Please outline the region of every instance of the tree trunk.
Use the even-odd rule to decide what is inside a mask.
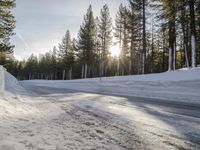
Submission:
[[[145,8],[146,0],[143,0],[143,45],[142,60],[142,74],[146,73],[145,72],[145,68],[146,58],[146,21],[145,12]]]
[[[181,23],[183,35],[183,46],[184,52],[185,62],[185,66],[188,67],[189,67],[188,51],[188,29],[186,19],[187,21],[188,17],[186,17],[186,9],[183,4],[183,8],[182,6],[181,11],[182,9],[181,14]]]
[[[73,67],[71,67],[70,77],[70,81],[73,77]]]
[[[191,40],[192,56],[192,67],[196,67],[196,34],[195,19],[194,4],[194,0],[189,0],[190,14],[190,20],[191,36]]]
[[[169,71],[174,70],[175,70],[176,62],[176,44],[175,46],[176,42],[176,38],[175,25],[175,14],[173,14],[173,18],[170,18],[169,23],[169,64],[168,69]]]
[[[151,73],[153,73],[153,70],[155,70],[153,69],[154,68],[154,34],[153,34],[153,23],[152,23],[152,40],[151,43],[152,45],[151,45],[151,69],[150,70],[151,70]],[[152,21],[153,22],[153,21]]]
[[[63,71],[63,75],[62,79],[65,80],[65,68]]]
[[[176,41],[174,41],[173,44],[174,49],[173,50],[173,70],[177,69],[176,68]]]
[[[82,80],[84,77],[84,65],[82,65]]]
[[[87,78],[87,72],[88,68],[87,70],[87,64],[85,64],[85,77],[83,78]]]
[[[185,62],[186,67],[189,67],[188,52],[187,49],[188,51],[188,41],[186,37],[185,28],[184,22],[183,24],[182,22],[182,26],[183,30],[182,28],[183,32],[182,30],[183,34],[183,36],[184,48],[183,46],[184,50]]]

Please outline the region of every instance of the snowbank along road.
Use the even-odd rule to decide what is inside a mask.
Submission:
[[[1,93],[0,108],[0,117],[1,121],[0,128],[0,149],[6,150],[19,149],[21,150],[26,149],[62,150],[73,149],[111,149],[115,150],[132,149],[151,149],[155,150],[166,149],[200,149],[200,105],[199,96],[200,80],[192,78],[191,80],[171,81],[134,81],[125,79],[117,82],[118,79],[106,78],[100,82],[96,79],[90,80],[64,81],[23,81],[16,85],[10,84],[5,86],[7,91]]]

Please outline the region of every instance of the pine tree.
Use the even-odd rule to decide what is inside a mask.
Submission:
[[[38,61],[37,57],[32,54],[28,59],[26,65],[25,69],[27,73],[27,75],[26,75],[29,80],[37,78],[38,74]]]
[[[107,75],[106,74],[106,69],[107,71],[106,65],[108,62],[109,49],[111,44],[112,36],[111,37],[112,27],[112,20],[110,16],[109,9],[107,4],[105,4],[101,10],[100,16],[99,27],[100,31],[101,45],[101,58],[102,56],[101,61],[102,59],[101,64],[101,74],[100,72],[101,76]]]
[[[119,44],[119,48],[121,52],[122,45],[122,41],[123,27],[123,15],[124,17],[123,12],[124,14],[123,10],[124,8],[122,4],[120,4],[119,9],[116,15],[115,22],[115,28],[114,28],[115,30],[114,35],[116,39]]]
[[[72,44],[71,35],[70,37],[70,32],[68,29],[65,35],[62,40],[61,44],[59,44],[59,55],[62,66],[63,74],[63,80],[67,79],[71,79],[72,69],[72,68],[74,61],[75,58],[74,54],[75,56],[74,50]]]
[[[11,12],[11,9],[15,7],[15,0],[1,0],[0,3],[0,52],[12,53],[13,46],[10,43],[10,38],[13,34],[13,30],[15,27],[15,19]]]
[[[73,69],[75,61],[75,57],[76,45],[76,41],[74,38],[72,41],[71,48],[68,53],[68,58],[67,56],[68,64],[70,67],[69,68],[68,75],[68,79],[72,79],[73,77]]]
[[[187,9],[186,0],[182,0],[180,1],[179,2],[179,10],[180,8],[179,15],[178,13],[180,19],[179,21],[182,29],[183,39],[183,45],[185,60],[185,66],[188,67],[189,67],[189,59],[188,55],[189,45],[189,27],[188,29],[189,24],[188,26],[189,20],[189,15],[187,13]]]
[[[197,29],[197,64],[200,64],[200,0],[197,0],[196,2],[196,6],[197,20],[196,24],[197,26],[196,25]]]
[[[51,61],[52,65],[51,63],[52,67],[52,73],[51,71],[52,77],[51,76],[52,80],[54,79],[55,81],[57,78],[58,68],[57,63],[58,65],[57,55],[57,51],[58,51],[56,47],[54,45],[53,50],[51,55],[51,59],[52,63]]]
[[[130,47],[129,54],[130,52],[129,57],[130,55],[129,62],[129,74],[132,74],[138,72],[136,71],[137,65],[136,60],[138,59],[136,58],[139,50],[137,44],[139,40],[137,40],[141,37],[137,37],[141,35],[138,34],[139,30],[139,24],[137,16],[137,9],[136,9],[134,4],[132,3],[130,3],[130,7],[127,11],[127,15],[128,23],[127,25],[129,36]]]
[[[121,54],[120,63],[119,65],[121,69],[121,74],[124,75],[127,70],[128,64],[127,64],[129,52],[128,49],[129,49],[128,42],[129,35],[128,34],[128,16],[127,8],[125,7],[121,4],[117,13],[115,21],[115,32],[114,34],[116,38],[118,43],[119,43],[120,52]]]
[[[122,42],[123,26],[123,6],[124,5],[120,4],[119,9],[116,15],[115,20],[114,35],[116,39],[116,41],[119,45],[119,49],[121,53],[122,49]],[[118,65],[117,69],[118,67],[117,71],[117,75],[120,75],[120,58],[118,58],[118,63],[117,67]]]
[[[175,70],[176,68],[176,15],[177,11],[176,6],[177,6],[175,1],[171,2],[173,1],[168,0],[164,0],[163,3],[164,8],[165,12],[163,13],[165,13],[165,17],[168,23],[168,27],[169,31],[168,33],[169,39],[169,59],[168,68],[169,72],[171,70]]]
[[[142,30],[143,36],[143,44],[142,59],[142,74],[146,73],[145,72],[146,58],[146,0],[142,0],[142,26],[143,30],[142,28],[143,32]]]
[[[69,30],[68,29],[65,35],[62,40],[62,41],[59,45],[59,50],[58,54],[60,59],[64,62],[65,65],[67,65],[67,63],[68,59],[67,61],[68,54],[72,46],[71,43],[72,45],[71,40],[71,38]]]
[[[194,6],[195,8],[194,4],[195,6],[195,0],[189,0],[188,4],[189,2],[190,14],[190,27],[191,33],[191,37],[190,41],[191,39],[191,43],[192,59],[192,67],[196,67],[196,25],[195,21],[196,23],[195,16],[195,10]]]
[[[130,4],[132,10],[134,10],[136,21],[138,25],[138,33],[137,37],[139,41],[138,40],[139,49],[140,51],[138,60],[139,62],[139,69],[138,67],[139,72],[143,74],[145,73],[146,59],[146,41],[146,8],[147,4],[146,0],[129,0]]]
[[[101,41],[100,34],[101,36],[100,32],[99,23],[99,19],[100,18],[96,17],[95,22],[95,49],[94,54],[95,58],[94,56],[95,63],[93,63],[94,70],[93,68],[94,74],[93,72],[94,76],[101,76],[101,67],[102,63],[101,65],[102,60],[101,51]]]
[[[128,25],[127,11],[126,7],[124,7],[124,11],[123,24],[123,34],[122,49],[122,60],[123,64],[122,75],[127,74],[128,72],[128,65],[129,53],[128,49],[129,51],[128,40],[128,27],[127,29]]]
[[[92,6],[90,5],[87,11],[86,15],[84,15],[84,21],[80,28],[78,36],[78,42],[79,56],[81,61],[83,65],[82,66],[82,78],[87,78],[88,76],[91,77],[92,65],[94,61],[93,56],[94,56],[95,44],[95,21],[93,15]]]

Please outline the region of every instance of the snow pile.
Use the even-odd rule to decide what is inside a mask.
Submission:
[[[5,90],[8,91],[15,93],[18,91],[19,91],[20,87],[21,88],[18,84],[18,82],[16,78],[12,75],[6,71],[3,73],[5,74],[4,78],[5,86]]]
[[[0,66],[0,112],[1,116],[0,117],[8,113],[14,113],[16,110],[17,109],[16,106],[17,103],[21,103],[19,101],[19,96],[14,93],[16,93],[19,86],[17,81],[15,77],[14,77],[9,73],[6,70],[3,66]]]
[[[103,77],[101,78],[101,82],[112,82],[117,81],[115,82],[123,81],[121,82],[134,81],[154,81],[158,82],[177,81],[187,81],[196,80],[200,80],[200,67],[195,67],[197,68],[188,69],[190,68],[184,68],[174,71],[170,71],[162,73],[149,74],[139,75],[120,76],[110,77]],[[56,82],[77,83],[83,82],[82,83],[87,82],[85,83],[91,82],[95,82],[100,81],[100,78],[88,78],[86,79],[81,79],[66,81],[61,80]],[[38,82],[38,81],[42,83],[43,82],[47,82],[44,80],[30,80],[25,82]],[[49,82],[53,82],[55,81],[47,81]]]
[[[153,74],[139,75],[132,76],[128,77],[123,77],[120,79],[124,80],[122,79],[127,79],[137,81],[159,81],[163,82],[168,81],[177,81],[194,80],[200,80],[200,67],[191,69],[185,68],[174,71],[170,71],[162,73]]]
[[[0,91],[4,91],[4,90],[9,91],[13,90],[11,91],[13,92],[18,89],[18,82],[16,78],[6,71],[6,69],[2,66],[0,66]]]
[[[3,91],[4,89],[4,70],[3,66],[0,65],[0,91]]]
[[[21,94],[25,95],[27,94],[26,90],[21,87],[18,82],[16,78],[9,73],[8,73],[4,67],[0,66],[0,87],[1,85],[0,94],[0,119],[9,115],[15,115],[22,113],[20,112],[28,113],[29,108],[31,108],[28,105],[24,104],[24,100]]]
[[[200,67],[198,67],[196,68],[188,69],[190,68],[184,68],[174,71],[170,71],[162,73],[149,74],[141,75],[137,75],[123,76],[109,77],[105,77],[101,79],[104,81],[128,81],[126,80],[133,81],[159,81],[163,82],[168,81],[176,81],[193,80],[200,80]],[[99,78],[98,78],[91,79],[85,79],[81,81],[86,81],[86,82],[94,80],[99,80]],[[79,82],[82,80],[77,80],[75,81]]]
[[[4,70],[0,72],[6,77],[0,76],[1,83],[5,83],[5,90],[0,95],[0,150],[4,150],[43,149],[47,150],[58,149],[136,149],[193,149],[199,149],[199,143],[195,141],[199,136],[199,119],[191,117],[198,111],[191,111],[190,105],[191,116],[183,116],[185,110],[174,108],[163,107],[157,102],[158,106],[144,103],[137,103],[137,100],[144,100],[143,98],[135,98],[132,96],[145,97],[149,98],[145,100],[150,100],[149,97],[183,101],[200,102],[199,98],[200,94],[199,90],[200,86],[199,68],[195,69],[189,70],[184,69],[173,72],[168,72],[159,74],[135,76],[114,77],[102,78],[101,82],[99,78],[69,81],[50,81],[38,80],[17,82],[15,78]],[[26,87],[29,92],[28,94],[22,87]],[[106,93],[100,95],[89,92],[102,93]],[[86,93],[79,91],[87,91]],[[113,95],[121,95],[119,96],[111,96]],[[180,115],[176,112],[180,111]]]
[[[14,76],[7,72],[5,68],[2,66],[0,66],[0,91],[2,95],[4,92],[4,96],[6,92],[8,96],[10,94],[12,93],[13,94],[24,94],[26,93],[25,89],[24,89],[19,85],[18,81]]]
[[[59,88],[75,90],[89,92],[100,93],[112,95],[125,96],[132,96],[139,97],[156,98],[161,100],[165,100],[180,101],[189,102],[200,103],[200,91],[199,93],[200,85],[200,68],[198,67],[193,69],[182,69],[174,71],[171,71],[163,73],[152,74],[140,75],[127,76],[113,77],[105,77],[100,80],[100,78],[86,79],[75,80],[65,81],[55,81],[39,80],[23,81],[21,82],[25,87],[26,85],[41,86],[55,88]]]
[[[33,96],[29,93],[22,87],[21,87],[16,78],[9,73],[2,67],[0,69],[0,84],[2,88],[0,91],[0,150],[22,150],[29,149],[28,146],[21,146],[24,145],[21,140],[25,140],[33,136],[26,135],[28,129],[31,123],[36,126],[34,127],[39,129],[42,127],[46,127],[39,124],[43,121],[44,122],[53,119],[64,112],[58,108],[51,103],[48,103],[44,98],[38,102],[38,98]],[[19,138],[20,135],[24,135],[23,136]],[[38,123],[40,126],[38,128]],[[37,140],[33,138],[33,140]]]

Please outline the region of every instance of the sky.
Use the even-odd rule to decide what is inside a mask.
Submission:
[[[32,54],[39,55],[49,51],[53,49],[53,46],[58,46],[67,29],[69,29],[71,33],[71,36],[76,38],[80,27],[83,21],[83,16],[86,12],[91,3],[94,13],[94,17],[99,16],[100,10],[104,4],[108,4],[113,22],[116,14],[121,3],[125,5],[128,5],[128,0],[16,0],[16,8],[14,8],[13,13],[16,19],[16,27],[14,31],[15,35],[12,37],[11,41],[15,46],[14,51],[14,55],[16,59],[21,60],[26,59]],[[111,45],[111,53],[116,56],[119,52],[119,51],[117,46]]]

